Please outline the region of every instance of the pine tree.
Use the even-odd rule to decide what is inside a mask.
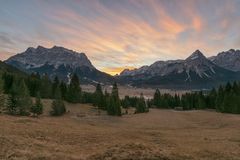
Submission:
[[[107,108],[107,112],[110,116],[111,115],[121,116],[122,112],[121,114],[121,106],[118,92],[118,88],[116,82],[115,82],[113,86],[111,95],[109,99],[109,102]]]
[[[55,76],[52,86],[52,97],[56,96],[55,95],[55,93],[58,86],[59,88],[59,83],[60,83],[58,78],[59,77]]]
[[[30,108],[32,105],[32,101],[29,94],[29,91],[24,81],[25,80],[21,80],[18,87],[17,91],[17,95],[18,99],[17,103],[19,110],[19,115],[27,115],[30,113],[28,112]]]
[[[40,73],[32,73],[26,80],[25,82],[29,90],[29,94],[34,97],[35,97],[40,90],[41,84],[41,78],[39,74]]]
[[[148,108],[147,108],[143,94],[141,92],[140,99],[139,97],[136,109],[136,113],[141,113],[148,112]]]
[[[60,86],[61,96],[62,94],[62,99],[66,100],[67,96],[66,98],[67,94],[67,87],[66,83],[64,83],[63,81],[61,82],[59,88]]]
[[[5,72],[2,77],[4,81],[4,93],[8,94],[11,90],[13,82],[14,82],[14,76],[11,74],[9,74]]]
[[[43,75],[43,76],[41,80],[40,95],[42,98],[52,98],[52,85],[50,80],[47,74]]]
[[[217,93],[215,105],[216,106],[216,110],[220,112],[223,112],[224,108],[223,104],[224,94],[224,90],[222,86],[220,86]]]
[[[3,110],[5,106],[5,97],[3,93],[4,91],[3,92],[4,87],[3,89],[4,85],[3,87],[4,83],[3,80],[0,74],[0,113],[4,111]]]
[[[54,96],[55,98],[52,102],[52,110],[50,111],[50,115],[55,116],[60,116],[66,113],[66,110],[65,105],[61,98],[62,97],[60,91],[59,87],[57,87],[55,92],[55,96]]]
[[[43,105],[41,101],[40,95],[38,92],[37,95],[35,99],[35,104],[33,105],[32,106],[30,110],[31,114],[32,112],[34,116],[37,116],[43,113]]]
[[[70,84],[68,90],[67,100],[72,103],[79,103],[81,100],[81,91],[79,79],[77,75],[75,74],[74,74],[71,79]]]
[[[103,94],[101,85],[98,83],[96,87],[96,89],[94,93],[94,101],[93,105],[98,107],[98,109],[104,109],[105,105],[104,107],[104,95]]]
[[[154,92],[153,104],[158,107],[162,106],[161,105],[161,94],[159,90],[160,89],[156,89],[155,94]]]
[[[130,97],[129,96],[125,96],[121,103],[123,108],[129,108],[130,106]]]
[[[11,89],[9,89],[9,93],[7,103],[6,109],[9,114],[13,115],[17,115],[18,114],[17,110],[18,112],[18,103],[17,92],[18,94],[17,89],[17,85],[15,81],[14,81],[12,85],[11,84]]]

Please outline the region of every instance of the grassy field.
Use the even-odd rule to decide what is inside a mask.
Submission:
[[[105,112],[99,112],[90,105],[76,104],[67,104],[68,113],[61,117],[49,117],[48,113],[51,100],[44,100],[45,107],[45,113],[38,118],[24,117],[16,117],[5,115],[0,115],[0,159],[43,160],[114,160],[185,160],[191,159],[198,160],[236,160],[240,159],[240,115],[223,114],[210,111],[185,111],[163,110],[151,109],[149,113],[133,115],[125,115],[122,117],[115,117],[107,116]]]

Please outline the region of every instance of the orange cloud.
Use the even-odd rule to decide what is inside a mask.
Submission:
[[[131,66],[126,66],[124,67],[112,67],[102,68],[101,70],[109,74],[114,75],[121,73],[124,69],[130,69],[131,70],[136,68]]]

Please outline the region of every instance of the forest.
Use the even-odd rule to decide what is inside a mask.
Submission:
[[[31,75],[23,76],[4,72],[0,79],[0,112],[12,115],[33,116],[37,116],[43,113],[44,106],[41,101],[42,98],[47,99],[53,99],[52,104],[52,109],[49,114],[53,116],[58,116],[63,115],[66,111],[64,101],[71,103],[86,103],[91,104],[101,110],[105,110],[108,115],[116,116],[120,116],[124,114],[128,114],[128,108],[135,108],[135,113],[141,113],[148,112],[150,108],[178,109],[182,110],[207,109],[214,109],[218,112],[240,114],[240,83],[235,82],[233,83],[228,83],[224,86],[220,86],[216,89],[214,88],[208,92],[198,91],[186,93],[182,95],[161,94],[160,90],[156,89],[152,99],[145,99],[143,94],[134,97],[126,96],[122,99],[119,98],[118,87],[116,82],[113,84],[111,93],[102,90],[102,84],[97,84],[94,93],[85,92],[81,90],[79,78],[76,74],[73,74],[69,83],[61,82],[57,76],[52,82],[48,76],[49,75],[41,75],[37,73],[32,73]],[[121,111],[124,107],[125,112]]]

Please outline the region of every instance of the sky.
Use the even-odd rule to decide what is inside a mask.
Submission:
[[[201,50],[206,56],[216,55],[219,52],[228,50],[232,48],[239,49],[240,43],[240,0],[20,0],[0,0],[0,60],[4,60],[16,54],[24,51],[29,47],[36,47],[39,45],[49,48],[55,45],[60,46],[80,52],[84,52],[88,57],[96,68],[100,70],[114,75],[120,72],[125,68],[136,68],[145,65],[149,65],[158,60],[184,59],[197,49]]]

